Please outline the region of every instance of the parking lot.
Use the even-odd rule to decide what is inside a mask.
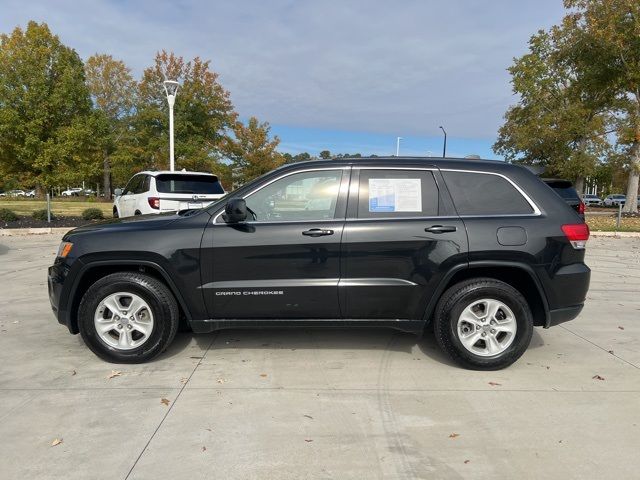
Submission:
[[[536,329],[529,351],[512,367],[495,373],[460,370],[440,354],[432,338],[379,329],[354,330],[320,329],[228,330],[206,335],[180,334],[168,351],[151,363],[140,365],[110,365],[99,360],[75,337],[55,321],[47,299],[46,267],[53,261],[60,235],[0,237],[0,478],[156,479],[415,478],[639,478],[640,464],[640,238],[594,238],[589,242],[587,263],[593,270],[591,289],[583,314],[575,321],[548,330]]]

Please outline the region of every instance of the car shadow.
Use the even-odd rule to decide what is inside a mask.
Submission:
[[[213,353],[227,349],[239,348],[257,350],[299,350],[306,349],[329,350],[333,349],[350,350],[393,351],[415,356],[416,348],[427,358],[435,362],[450,366],[457,366],[438,346],[432,331],[427,330],[423,336],[387,328],[365,327],[351,328],[329,327],[293,327],[289,328],[275,327],[224,329],[206,334],[195,334],[191,332],[179,332],[172,344],[163,354],[158,357],[157,361],[183,355],[186,350],[190,348],[194,358],[204,357],[206,352]],[[545,342],[535,328],[529,349],[540,348]]]

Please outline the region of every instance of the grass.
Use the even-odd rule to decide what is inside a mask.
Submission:
[[[85,209],[90,208],[99,208],[107,218],[112,217],[112,203],[94,200],[90,201],[75,198],[61,199],[57,198],[51,201],[51,210],[58,216],[80,216]],[[37,210],[46,209],[46,200],[30,199],[0,198],[0,208],[6,208],[14,211],[17,215],[28,216]]]
[[[632,232],[640,232],[640,218],[621,218],[620,228],[616,228],[616,224],[617,220],[616,216],[600,215],[587,215],[586,220],[591,231],[609,231]]]

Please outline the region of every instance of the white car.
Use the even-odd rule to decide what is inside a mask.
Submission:
[[[63,196],[78,196],[82,193],[83,189],[81,188],[71,188],[61,192],[62,197]]]
[[[22,190],[11,190],[7,192],[6,191],[6,196],[13,197],[23,197],[25,196],[25,192]]]
[[[129,181],[124,189],[116,189],[113,210],[113,217],[126,217],[144,214],[152,214],[189,209],[204,208],[226,194],[217,176],[209,173],[197,172],[190,172],[184,171],[147,171],[136,174]]]
[[[36,196],[36,192],[35,190],[31,190],[26,192],[25,193],[25,197],[34,198]]]
[[[611,194],[606,197],[603,202],[606,207],[611,207],[616,206],[616,207],[620,204],[624,206],[626,199],[626,195],[620,194]]]
[[[582,198],[583,202],[586,206],[601,206],[603,202],[601,198],[594,194],[584,194]]]

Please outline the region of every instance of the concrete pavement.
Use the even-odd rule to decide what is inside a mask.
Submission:
[[[245,479],[496,478],[639,478],[640,470],[640,238],[595,238],[589,242],[588,263],[594,271],[587,306],[578,320],[548,330],[536,329],[530,349],[514,366],[499,372],[471,372],[452,365],[437,349],[434,340],[388,330],[316,330],[310,329],[230,330],[208,335],[179,334],[173,346],[156,361],[141,365],[113,365],[102,362],[54,320],[48,304],[45,272],[57,249],[60,235],[0,237],[0,479],[35,479]]]

